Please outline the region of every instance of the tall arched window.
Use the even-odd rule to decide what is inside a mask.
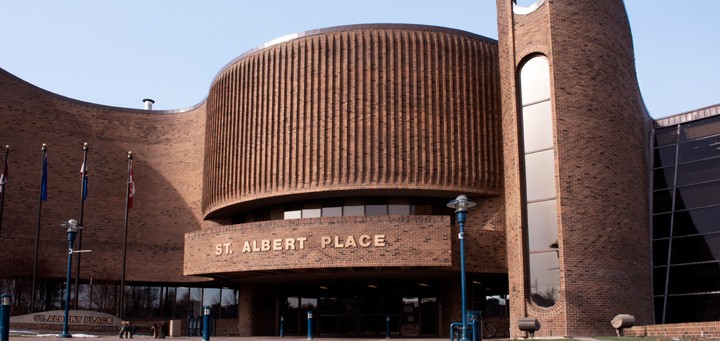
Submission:
[[[559,298],[560,285],[557,204],[555,169],[554,139],[550,92],[549,64],[545,56],[536,56],[524,63],[520,70],[520,81],[522,113],[521,117],[524,163],[524,172],[525,194],[524,199],[527,227],[526,231],[529,268],[528,282],[532,301],[539,306],[546,307],[552,306]]]

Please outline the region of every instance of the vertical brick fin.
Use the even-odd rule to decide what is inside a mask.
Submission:
[[[460,31],[412,25],[361,25],[318,31],[255,51],[238,59],[219,73],[212,85],[208,99],[203,212],[206,217],[217,217],[263,205],[262,200],[282,196],[289,200],[301,200],[308,192],[323,197],[323,192],[349,192],[375,189],[400,195],[423,195],[423,191],[493,195],[500,194],[502,177],[498,103],[493,97],[498,91],[497,48],[493,41]]]

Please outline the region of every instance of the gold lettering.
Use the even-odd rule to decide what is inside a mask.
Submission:
[[[261,251],[269,251],[271,247],[270,244],[270,240],[264,239],[261,242]]]
[[[339,238],[338,236],[334,236],[334,247],[339,248],[343,248],[344,246],[343,244],[339,243]]]
[[[253,240],[252,243],[253,244],[252,249],[253,252],[258,252],[262,250],[258,247],[257,242],[257,240]]]
[[[327,236],[322,236],[321,239],[321,248],[327,248],[325,247],[331,243],[331,237]]]
[[[285,241],[285,249],[288,250],[290,249],[295,250],[295,239],[291,238],[286,238]]]
[[[303,250],[304,248],[304,242],[308,239],[305,237],[298,237],[297,239],[298,245],[299,243],[298,248],[299,250]]]
[[[374,246],[379,247],[384,247],[386,246],[385,241],[385,235],[375,235],[374,242]]]
[[[372,238],[368,235],[361,235],[359,238],[358,243],[361,247],[366,247],[364,248],[371,246],[372,242]]]
[[[354,236],[350,235],[351,236],[348,236],[345,243],[345,247],[357,247],[357,245]]]
[[[272,244],[273,244],[272,250],[276,251],[282,250],[282,239],[274,239]]]
[[[222,244],[216,244],[215,253],[216,256],[222,255],[223,252],[222,248]]]
[[[242,253],[247,253],[252,252],[251,248],[250,247],[250,243],[247,241],[245,241],[242,251]]]

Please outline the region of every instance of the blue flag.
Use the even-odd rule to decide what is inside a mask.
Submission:
[[[40,193],[42,202],[43,201],[47,201],[47,168],[48,164],[47,160],[47,156],[45,153],[43,160],[42,170],[41,183],[41,190],[40,188],[41,194]]]
[[[82,178],[82,200],[86,200],[88,192],[88,183],[87,166],[85,162],[85,160],[82,165],[80,170]]]

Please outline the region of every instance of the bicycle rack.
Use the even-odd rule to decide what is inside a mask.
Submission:
[[[480,324],[478,320],[473,319],[471,324],[467,324],[467,333],[470,333],[472,341],[482,341],[482,334],[480,330]],[[462,322],[453,322],[450,326],[450,341],[461,340],[462,330]]]

